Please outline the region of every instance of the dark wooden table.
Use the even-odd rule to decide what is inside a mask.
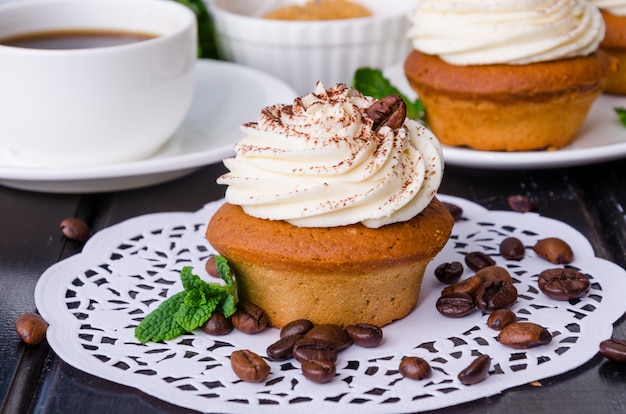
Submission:
[[[0,187],[0,406],[3,413],[80,413],[113,412],[143,413],[188,411],[161,401],[134,389],[105,381],[73,368],[56,356],[45,342],[35,347],[24,346],[14,330],[14,322],[19,314],[36,310],[33,294],[39,276],[52,264],[81,250],[80,243],[65,240],[60,234],[59,223],[65,217],[77,216],[87,220],[94,232],[134,216],[163,211],[196,211],[208,202],[222,197],[225,190],[214,183],[217,176],[225,170],[221,164],[208,166],[179,180],[142,189],[99,194],[69,195],[35,193]],[[626,267],[626,161],[617,161],[600,165],[535,171],[524,170],[498,171],[478,170],[448,166],[440,192],[463,197],[495,210],[508,210],[507,196],[524,193],[535,200],[542,215],[569,223],[589,238],[598,256]],[[569,373],[541,381],[541,386],[526,385],[509,390],[501,394],[445,410],[446,413],[626,413],[626,365],[613,364],[598,356]],[[621,318],[615,326],[614,335],[626,338],[626,324]]]

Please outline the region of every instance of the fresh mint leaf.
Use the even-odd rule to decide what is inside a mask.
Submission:
[[[212,315],[221,299],[221,297],[210,297],[202,306],[193,306],[184,302],[180,307],[176,315],[176,320],[181,327],[187,332],[191,331],[203,325]]]
[[[225,282],[227,286],[232,286],[233,282],[231,275],[231,270],[229,266],[226,258],[220,255],[215,257],[215,259],[217,272],[221,279]]]
[[[203,289],[207,282],[203,281],[198,275],[193,274],[193,268],[190,266],[185,266],[180,273],[181,281],[183,285],[184,290],[189,291],[200,289]]]
[[[230,293],[228,293],[222,304],[222,311],[223,315],[227,318],[231,316],[235,313],[236,309],[236,299],[234,295]]]
[[[193,289],[195,290],[188,291],[186,296],[184,300],[184,304],[191,307],[199,307],[205,305],[207,301],[205,293],[203,289]]]
[[[189,332],[203,325],[211,316],[216,309],[221,309],[226,317],[230,317],[236,311],[237,293],[237,286],[231,275],[231,271],[226,259],[221,256],[216,256],[216,263],[218,263],[218,271],[226,284],[208,283],[193,273],[192,267],[186,266],[181,270],[180,275],[184,290],[162,302],[159,307],[147,315],[135,329],[135,337],[142,343],[172,339],[184,333]]]
[[[169,298],[165,301],[156,309],[147,315],[135,329],[135,336],[142,344],[150,341],[155,342],[163,340],[171,339],[185,333],[185,330],[180,326],[176,320],[176,315],[187,294],[184,290]]]
[[[626,108],[620,107],[616,107],[618,108],[614,108],[615,111],[618,116],[619,119],[623,126],[626,126]]]
[[[358,90],[364,95],[373,97],[379,99],[389,95],[399,95],[405,103],[407,108],[407,117],[417,120],[423,120],[425,116],[425,109],[423,103],[418,99],[412,101],[398,90],[383,74],[382,70],[365,67],[356,70],[352,80],[352,86]]]

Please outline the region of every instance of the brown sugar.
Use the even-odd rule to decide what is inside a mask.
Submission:
[[[320,1],[309,1],[302,6],[294,5],[283,7],[267,13],[263,17],[267,19],[286,20],[300,20],[304,21],[323,20],[332,20],[356,18],[371,16],[372,14],[367,8],[358,3],[346,0],[322,0]]]

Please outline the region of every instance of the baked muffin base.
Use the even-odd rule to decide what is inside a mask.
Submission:
[[[463,146],[486,151],[521,151],[555,149],[568,145],[574,138],[583,123],[592,104],[602,91],[608,75],[616,70],[617,60],[602,52],[597,52],[589,56],[523,65],[456,66],[448,64],[438,57],[413,51],[405,62],[404,69],[409,83],[418,94],[426,109],[426,120],[429,127],[443,144],[454,146]]]
[[[464,146],[479,150],[494,151],[551,150],[569,145],[582,125],[591,106],[601,92],[599,89],[594,91],[580,94],[573,94],[552,99],[547,102],[527,102],[505,103],[481,100],[452,99],[448,97],[423,92],[418,95],[427,109],[426,121],[429,127],[443,144],[454,146]]]
[[[307,318],[316,324],[331,323],[343,326],[359,323],[370,323],[382,326],[407,315],[416,304],[426,266],[443,247],[449,238],[454,221],[446,207],[435,198],[424,211],[409,221],[387,225],[377,229],[370,229],[360,224],[327,228],[306,228],[293,226],[283,221],[264,220],[249,216],[240,207],[226,203],[214,214],[207,228],[207,239],[217,252],[226,257],[235,273],[240,299],[248,300],[262,307],[268,315],[271,326],[280,327],[296,319]]]
[[[626,16],[617,16],[604,11],[601,11],[606,26],[605,37],[600,46],[601,50],[618,59],[618,64],[617,71],[608,77],[604,90],[605,93],[619,95],[626,95]]]

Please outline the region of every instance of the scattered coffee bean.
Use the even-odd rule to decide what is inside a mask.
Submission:
[[[508,203],[510,207],[513,211],[520,212],[535,212],[538,210],[537,206],[533,200],[526,196],[522,195],[513,195],[508,197]]]
[[[484,280],[477,274],[474,275],[457,283],[445,287],[440,294],[445,295],[452,293],[465,293],[470,295],[473,297],[475,293],[482,284]]]
[[[377,131],[384,126],[387,126],[393,130],[400,128],[404,123],[406,116],[406,105],[403,100],[399,95],[389,95],[374,102],[370,107],[366,109],[366,113],[373,121],[372,130]]]
[[[464,270],[462,265],[459,261],[455,261],[450,263],[442,263],[435,269],[434,273],[437,279],[441,282],[447,284],[452,284],[458,282]]]
[[[60,224],[60,228],[63,235],[68,239],[80,242],[85,242],[89,237],[90,230],[88,225],[81,219],[73,217],[63,219]]]
[[[455,222],[460,220],[462,217],[463,211],[461,207],[455,204],[444,202],[443,203],[443,204],[448,210],[452,216]]]
[[[476,307],[483,312],[493,312],[494,310],[507,308],[514,304],[518,297],[518,291],[512,283],[500,281],[485,281],[476,292],[475,297]]]
[[[231,321],[235,328],[245,333],[254,334],[263,331],[267,326],[268,322],[268,318],[264,310],[252,303],[245,301],[240,301],[237,305],[237,310],[231,317]]]
[[[520,260],[524,257],[525,253],[525,248],[522,242],[518,238],[514,237],[510,237],[503,239],[499,246],[499,251],[502,257],[508,260]]]
[[[623,339],[612,338],[607,340],[602,341],[599,346],[601,354],[606,358],[614,362],[621,363],[626,363],[626,340]]]
[[[205,263],[205,269],[208,275],[218,278],[220,277],[216,267],[216,260],[214,255],[209,257]]]
[[[533,249],[539,256],[555,264],[567,264],[572,262],[574,256],[571,247],[564,240],[554,237],[539,240],[535,245]]]
[[[215,311],[207,321],[201,326],[201,330],[206,333],[212,335],[220,336],[225,335],[229,333],[233,330],[233,325],[230,319],[225,317],[222,312]]]
[[[358,324],[354,325],[350,325],[345,328],[345,331],[348,335],[352,343],[362,347],[370,348],[378,346],[382,342],[383,336],[383,332],[381,328],[372,324]]]
[[[494,260],[488,255],[481,252],[475,251],[473,252],[469,252],[465,257],[465,262],[468,267],[474,271],[477,271],[488,266],[492,266],[496,264]]]
[[[470,385],[478,383],[486,379],[489,375],[489,371],[491,363],[491,358],[487,355],[481,355],[475,359],[464,369],[458,374],[458,378],[461,383],[465,385]]]
[[[249,350],[236,350],[231,355],[231,366],[235,374],[243,381],[257,383],[262,382],[266,379],[270,372],[270,367],[263,358]]]
[[[505,327],[517,321],[517,318],[514,312],[509,309],[497,309],[490,314],[486,324],[491,328],[497,331],[501,330]]]
[[[288,323],[281,329],[280,334],[280,338],[281,338],[298,334],[302,335],[306,334],[309,330],[313,328],[313,324],[310,320],[304,319],[299,319]]]
[[[469,294],[461,292],[455,292],[446,294],[439,297],[436,303],[436,308],[439,313],[446,317],[457,318],[464,317],[475,310],[475,302],[473,297]]]
[[[539,274],[538,281],[538,288],[547,296],[556,300],[565,301],[577,298],[581,298],[587,295],[590,289],[590,281],[588,276],[572,268],[556,268],[545,270]]]
[[[504,268],[499,266],[490,266],[479,270],[476,274],[483,282],[492,281],[500,281],[504,282],[513,283],[510,273]]]
[[[525,349],[547,344],[551,342],[552,336],[548,330],[540,325],[530,322],[515,322],[503,328],[500,332],[497,338],[501,344],[517,349]]]
[[[44,340],[48,326],[47,322],[37,313],[25,313],[20,315],[19,315],[15,322],[15,330],[22,341],[28,345],[37,345]]]
[[[337,351],[334,347],[323,340],[315,338],[306,337],[302,337],[295,342],[292,352],[295,359],[300,362],[308,360],[326,360],[334,362],[337,358]]]
[[[340,351],[350,346],[351,342],[350,338],[346,332],[341,326],[332,324],[323,324],[315,326],[306,333],[304,337],[319,339],[331,345],[338,351]]]
[[[317,383],[326,383],[330,381],[335,377],[336,371],[336,366],[334,362],[326,360],[308,360],[301,363],[302,372],[305,377],[310,380]]]
[[[432,369],[430,365],[427,361],[422,358],[413,356],[406,356],[402,358],[399,367],[399,371],[402,376],[412,379],[418,380],[425,379],[431,377],[432,373]]]
[[[279,340],[269,346],[266,351],[268,358],[273,361],[283,361],[289,359],[293,357],[293,349],[296,341],[303,337],[303,336],[299,334],[288,336],[280,338]]]

